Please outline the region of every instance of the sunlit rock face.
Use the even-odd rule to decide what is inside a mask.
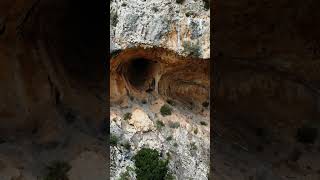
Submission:
[[[160,153],[162,159],[170,157],[168,173],[173,175],[177,179],[188,179],[196,177],[200,179],[208,179],[209,169],[210,126],[209,113],[209,94],[210,80],[209,76],[210,40],[210,14],[208,1],[179,1],[171,0],[149,1],[113,0],[110,9],[111,52],[112,56],[110,60],[110,99],[111,107],[110,126],[111,136],[119,139],[118,144],[111,146],[111,178],[116,179],[125,174],[129,174],[131,180],[136,178],[134,173],[127,170],[134,167],[133,157],[143,146],[155,149]],[[163,106],[169,107],[170,113],[166,116],[161,110]],[[128,119],[129,114],[133,115]]]
[[[197,54],[203,58],[210,58],[210,12],[208,6],[207,1],[186,0],[179,3],[175,0],[153,0],[149,1],[139,0],[115,0],[111,1],[110,12],[111,50],[116,49],[125,49],[133,46],[142,45],[154,47],[161,47],[169,49],[181,54],[187,55],[196,51]],[[193,51],[188,50],[193,48]]]
[[[113,57],[110,62],[110,99],[111,107],[110,126],[111,136],[119,139],[118,144],[111,147],[111,177],[116,179],[124,173],[126,173],[128,167],[134,168],[133,155],[139,151],[142,147],[147,147],[158,150],[162,154],[170,154],[169,173],[171,173],[177,178],[191,178],[196,176],[200,179],[207,179],[209,171],[209,148],[210,142],[209,135],[210,131],[209,110],[209,60],[192,57],[184,57],[173,51],[162,48],[144,48],[143,47],[126,49],[120,52]],[[161,113],[161,108],[165,105],[170,106],[171,114],[167,116]],[[133,173],[130,178],[135,178]],[[126,117],[130,114],[130,118]]]
[[[118,102],[127,100],[126,96],[131,95],[141,100],[145,99],[150,94],[179,102],[186,106],[193,108],[200,108],[204,102],[208,101],[209,95],[209,61],[201,59],[189,57],[187,58],[179,55],[172,51],[161,48],[131,48],[123,51],[111,60],[111,90],[110,92],[111,102]]]

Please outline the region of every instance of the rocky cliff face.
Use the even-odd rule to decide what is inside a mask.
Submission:
[[[113,0],[110,5],[110,25],[111,50],[118,49],[123,49],[139,45],[161,47],[172,50],[180,54],[189,55],[187,54],[193,53],[203,58],[210,58],[210,18],[209,3],[207,0],[201,1],[186,0],[178,1],[172,0],[150,1],[138,0],[140,1],[128,0]]]
[[[111,28],[111,52],[113,56],[110,62],[110,88],[111,114],[110,118],[111,128],[111,137],[119,140],[111,148],[111,179],[116,179],[127,174],[131,179],[135,179],[135,174],[130,169],[135,168],[133,157],[143,146],[158,150],[163,158],[169,158],[169,174],[178,179],[185,179],[197,177],[197,179],[207,179],[209,172],[210,120],[209,119],[209,84],[210,30],[210,13],[207,1],[135,1],[117,0],[111,2]],[[160,111],[164,107],[168,107],[171,113],[167,115]]]

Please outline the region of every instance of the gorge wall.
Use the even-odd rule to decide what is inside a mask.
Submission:
[[[210,57],[210,20],[209,1],[184,1],[166,0],[156,1],[112,0],[110,6],[110,44],[111,48],[110,71],[110,132],[112,140],[110,157],[111,161],[111,179],[117,179],[121,177],[136,179],[135,171],[129,171],[136,168],[133,156],[143,148],[150,148],[158,151],[161,159],[169,159],[167,176],[176,179],[188,179],[196,177],[200,179],[208,179],[209,173],[210,130],[210,105],[209,101],[210,83],[209,71]]]

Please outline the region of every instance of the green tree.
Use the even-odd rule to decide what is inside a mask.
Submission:
[[[136,169],[135,168],[137,180],[162,180],[166,177],[168,169],[167,164],[168,166],[168,160],[162,160],[160,159],[158,151],[153,149],[147,148],[142,148],[134,157]]]

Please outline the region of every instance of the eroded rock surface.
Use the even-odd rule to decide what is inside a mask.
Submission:
[[[118,140],[116,144],[112,144],[110,157],[111,161],[111,179],[117,179],[125,174],[129,175],[131,179],[135,179],[133,156],[143,147],[154,149],[161,153],[161,158],[169,158],[169,173],[177,179],[208,179],[209,171],[210,132],[209,107],[209,78],[210,38],[210,14],[208,1],[177,1],[173,0],[147,1],[116,0],[111,2],[111,28],[111,51],[113,56],[110,61],[110,96],[111,108],[110,125],[111,137]],[[160,112],[163,105],[172,108],[172,113],[166,115]],[[128,118],[128,112],[133,115]]]
[[[193,54],[203,58],[210,58],[210,14],[208,1],[185,0],[180,2],[173,0],[153,0],[149,1],[139,0],[115,0],[111,2],[110,8],[111,40],[111,52],[115,49],[124,49],[137,46],[138,45],[144,45],[150,47],[161,47],[169,49],[181,54],[188,55]]]
[[[116,136],[119,140],[119,142],[111,147],[111,175],[112,179],[116,179],[124,173],[128,171],[128,167],[134,168],[134,162],[132,158],[142,147],[146,147],[158,150],[161,154],[162,158],[170,157],[169,170],[177,179],[185,179],[197,177],[197,179],[207,179],[209,171],[209,157],[210,135],[209,110],[205,111],[206,115],[199,115],[194,113],[187,108],[183,109],[179,107],[172,106],[173,110],[172,114],[169,116],[162,116],[159,109],[166,103],[161,99],[156,99],[153,101],[149,101],[143,104],[140,102],[135,100],[130,102],[130,106],[127,108],[120,108],[114,105],[111,109],[111,135]],[[137,107],[144,114],[148,114],[149,119],[154,125],[148,132],[140,133],[136,127],[130,124],[130,120],[124,120],[124,117],[127,112],[134,112]],[[135,180],[135,175],[131,171],[131,178]],[[201,122],[206,122],[206,124],[201,124]],[[129,143],[129,147],[125,145]]]

